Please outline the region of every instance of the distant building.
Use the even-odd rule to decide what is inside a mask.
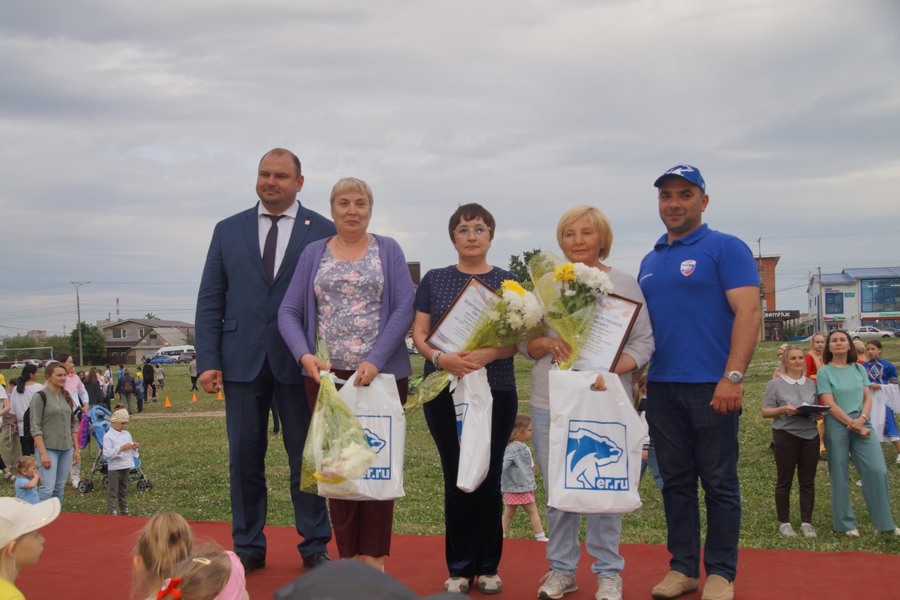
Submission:
[[[780,255],[755,256],[760,278],[760,289],[761,309],[764,314],[764,322],[765,330],[764,339],[770,341],[783,341],[787,321],[797,318],[799,311],[777,311],[776,280],[775,275],[776,267],[780,259]]]
[[[760,292],[765,300],[763,307],[765,311],[776,311],[776,288],[775,273],[776,267],[780,259],[780,255],[770,255],[768,256],[759,256],[755,257],[760,276],[761,285]]]
[[[840,273],[811,274],[808,288],[809,316],[814,326],[825,332],[841,329],[851,329],[861,326],[874,326],[880,328],[900,329],[900,266],[892,267],[843,269]]]
[[[113,322],[106,320],[98,321],[98,325],[103,333],[107,350],[107,361],[111,364],[136,364],[145,356],[149,357],[161,348],[188,344],[188,336],[193,337],[195,330],[193,323],[155,319],[126,319]]]
[[[28,337],[36,341],[44,341],[48,336],[47,330],[29,330],[26,335]]]
[[[411,278],[415,287],[417,288],[420,282],[421,278],[421,263],[417,261],[408,261],[407,263]]]

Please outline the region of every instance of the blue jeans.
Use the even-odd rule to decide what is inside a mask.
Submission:
[[[38,465],[41,482],[38,488],[39,501],[48,500],[51,496],[58,498],[61,504],[63,503],[65,485],[72,466],[73,448],[66,450],[58,450],[50,449],[46,450],[51,462],[51,466],[45,469],[42,465],[40,452],[36,450],[35,457]]]
[[[662,492],[663,488],[663,481],[659,469],[655,446],[651,440],[648,450],[648,457],[646,461],[642,461],[640,473],[641,482],[648,466],[650,470],[656,485],[659,491]]]
[[[595,561],[592,566],[592,572],[596,575],[604,577],[615,577],[624,567],[624,559],[619,553],[622,520],[621,515],[597,514],[588,514],[586,518],[586,548]],[[550,540],[547,544],[547,558],[552,570],[570,576],[575,574],[580,558],[579,534],[582,514],[566,512],[547,506],[547,517]],[[550,412],[545,409],[531,407],[533,433],[532,438],[538,467],[541,473],[547,495],[549,496],[548,481]]]
[[[700,545],[700,516],[697,483],[698,477],[704,490],[707,513],[707,529],[703,560],[707,575],[718,575],[729,581],[735,580],[741,517],[741,503],[737,470],[739,413],[716,414],[710,405],[716,387],[715,383],[674,383],[650,382],[648,386],[647,417],[664,485],[662,490],[668,533],[668,549],[671,555],[670,568],[690,577],[699,577]]]

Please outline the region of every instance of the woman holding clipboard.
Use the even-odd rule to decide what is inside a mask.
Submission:
[[[761,412],[763,417],[772,419],[773,446],[776,466],[775,502],[780,534],[787,537],[797,536],[790,522],[790,496],[795,469],[798,477],[801,526],[801,532],[806,537],[816,537],[816,532],[811,523],[815,497],[815,477],[818,463],[819,435],[816,422],[821,416],[800,411],[801,405],[817,405],[816,382],[805,376],[805,359],[802,347],[790,344],[782,354],[780,367],[781,375],[767,383]]]
[[[478,589],[483,593],[499,593],[503,585],[497,571],[503,544],[501,519],[503,507],[500,481],[505,448],[514,424],[518,406],[513,363],[516,346],[480,349],[469,352],[440,352],[425,341],[473,275],[493,289],[500,289],[503,280],[517,279],[511,272],[489,265],[487,256],[495,231],[495,222],[491,214],[479,204],[467,204],[459,207],[449,219],[449,236],[458,255],[458,263],[426,272],[417,290],[413,328],[414,343],[425,359],[425,377],[439,368],[459,377],[485,368],[493,401],[489,470],[483,483],[470,494],[456,488],[460,451],[456,412],[450,391],[446,389],[423,407],[424,415],[440,456],[445,486],[446,559],[449,575],[443,587],[448,592],[466,593],[477,578]]]

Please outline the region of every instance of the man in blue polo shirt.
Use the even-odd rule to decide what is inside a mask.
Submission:
[[[703,485],[707,510],[707,533],[703,555],[707,577],[702,600],[732,600],[741,514],[737,469],[738,447],[738,422],[743,392],[743,375],[755,350],[760,320],[759,275],[750,248],[736,237],[709,229],[701,220],[709,201],[704,180],[697,168],[682,164],[666,171],[654,184],[658,189],[659,214],[667,230],[640,264],[639,282],[646,300],[657,345],[648,372],[647,418],[656,449],[661,476],[671,559],[669,573],[651,590],[654,599],[675,598],[698,589],[700,553],[700,521],[697,476]]]

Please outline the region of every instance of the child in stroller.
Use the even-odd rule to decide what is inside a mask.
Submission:
[[[85,493],[92,491],[95,487],[93,479],[95,475],[99,474],[103,476],[103,489],[107,489],[108,479],[108,465],[102,454],[103,439],[110,426],[111,412],[104,405],[96,405],[90,408],[89,417],[91,432],[99,450],[95,460],[88,475],[79,482],[78,488],[80,492]],[[139,493],[152,489],[152,483],[146,476],[141,467],[141,460],[138,456],[135,460],[135,467],[129,471],[129,482],[136,482],[136,488]]]

